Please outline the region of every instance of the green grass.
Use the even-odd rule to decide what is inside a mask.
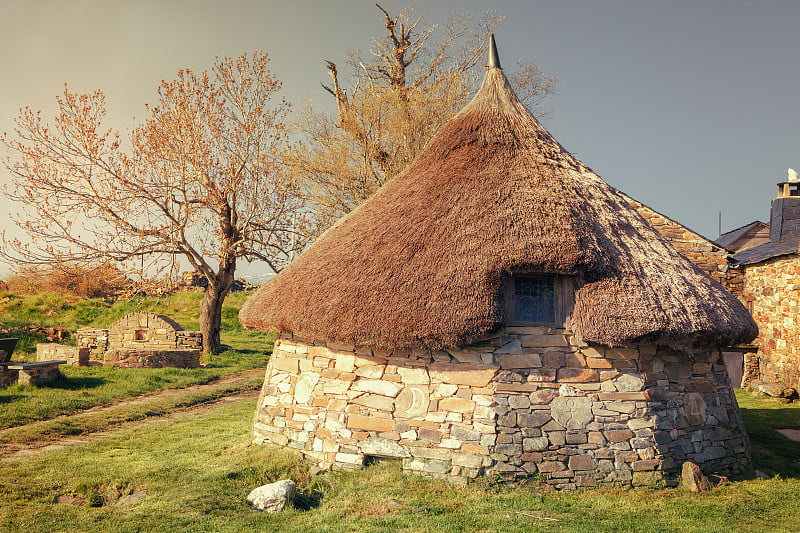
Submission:
[[[4,460],[0,465],[0,521],[8,531],[319,531],[338,532],[361,531],[673,531],[796,531],[800,518],[800,481],[796,475],[768,480],[756,479],[728,483],[706,494],[691,494],[681,489],[602,489],[569,493],[547,493],[533,486],[509,487],[480,482],[461,487],[402,473],[396,463],[379,464],[360,471],[311,476],[308,465],[290,452],[268,446],[249,446],[254,399],[226,403],[207,410],[176,415],[168,421],[141,424],[94,443],[64,450],[45,451],[31,457]],[[293,478],[300,486],[299,506],[270,516],[249,509],[245,503],[246,494],[255,486],[284,478]],[[147,497],[123,508],[113,505],[123,495],[146,488]],[[755,406],[742,409],[746,420],[753,424],[749,409],[772,410],[772,404],[757,398],[745,398]],[[53,503],[59,495],[74,495],[88,503],[81,507]],[[796,408],[785,415],[799,422]]]
[[[29,387],[21,387],[15,384],[0,390],[0,429],[13,427],[39,420],[45,420],[60,415],[75,413],[92,407],[109,405],[131,397],[167,389],[176,389],[204,383],[253,369],[265,367],[274,341],[274,335],[260,332],[230,331],[222,333],[222,340],[232,348],[206,359],[207,368],[187,369],[170,368],[152,369],[121,369],[105,367],[81,367],[61,365],[62,378],[51,384]]]
[[[264,366],[275,337],[242,330],[235,316],[246,295],[236,294],[226,302],[222,341],[232,348],[207,360],[209,369],[124,369],[65,367],[63,379],[52,386],[24,388],[14,386],[0,390],[0,427],[17,426],[2,432],[1,442],[21,442],[114,429],[107,437],[88,436],[91,443],[0,460],[0,529],[10,531],[317,531],[338,532],[361,531],[689,531],[796,531],[800,520],[800,445],[778,434],[775,429],[800,428],[800,407],[736,391],[753,448],[754,468],[775,475],[771,480],[752,478],[723,485],[706,494],[691,494],[681,489],[629,489],[607,488],[571,493],[546,493],[533,484],[514,487],[495,485],[484,479],[463,487],[402,473],[397,463],[381,463],[360,471],[310,475],[310,465],[288,450],[249,445],[255,401],[251,398],[223,401],[204,409],[181,411],[240,391],[258,389],[261,376],[231,384],[218,384],[202,390],[180,390],[146,404],[120,404],[100,413],[81,412],[90,406],[115,404],[123,399],[168,388],[181,388]],[[28,324],[105,326],[132,310],[145,309],[167,314],[189,329],[196,328],[198,293],[184,293],[168,299],[116,303],[88,300],[71,302],[47,294],[22,298],[0,295],[0,312],[4,327]],[[268,516],[248,508],[244,498],[253,487],[287,477],[296,480],[300,489],[297,507]],[[114,504],[133,491],[147,491],[146,498],[124,507]],[[72,496],[85,503],[81,506],[54,503],[59,496]],[[40,423],[24,426],[19,424],[45,419]],[[66,418],[52,418],[67,413],[78,413]]]
[[[800,429],[800,403],[784,404],[775,399],[759,397],[737,388],[737,400],[740,406],[753,450],[753,461],[756,468],[771,475],[800,477],[800,442],[795,442],[774,430],[778,429]]]
[[[222,341],[229,349],[202,359],[205,368],[191,369],[120,369],[101,367],[77,367],[62,365],[62,378],[53,383],[38,387],[22,387],[15,385],[0,389],[0,429],[14,427],[36,421],[74,413],[97,406],[107,406],[127,398],[169,389],[178,389],[215,380],[252,369],[265,367],[275,337],[271,334],[244,330],[238,320],[238,311],[249,293],[238,292],[229,295],[223,307]],[[186,329],[198,329],[199,302],[203,293],[189,291],[162,298],[140,298],[114,302],[101,299],[81,299],[47,293],[21,296],[6,292],[0,294],[0,327],[11,330],[8,336],[18,336],[20,341],[13,357],[14,361],[31,361],[35,359],[36,342],[46,342],[45,335],[34,334],[18,329],[30,324],[45,326],[64,326],[73,332],[83,326],[105,327],[130,312],[144,310],[165,314],[173,318]]]

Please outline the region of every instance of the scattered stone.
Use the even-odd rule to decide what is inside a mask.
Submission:
[[[698,465],[690,461],[683,462],[681,477],[681,482],[683,487],[691,492],[697,493],[710,491],[712,487],[708,479],[702,473]]]
[[[270,484],[261,486],[251,491],[247,498],[247,503],[252,507],[260,511],[271,513],[279,511],[292,504],[294,499],[296,488],[294,481],[290,480],[283,480]]]
[[[793,387],[788,387],[782,384],[776,383],[771,383],[763,381],[756,381],[751,384],[752,389],[757,391],[776,398],[789,398],[796,395],[796,391]]]
[[[147,494],[147,491],[143,489],[136,489],[130,494],[121,498],[121,499],[116,502],[115,506],[123,506],[132,504],[137,502],[145,498]]]
[[[71,495],[60,495],[55,498],[55,503],[65,505],[84,506],[86,502],[81,498],[77,496]]]

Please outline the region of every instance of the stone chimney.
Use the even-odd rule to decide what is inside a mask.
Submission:
[[[773,243],[792,234],[800,232],[800,181],[787,181],[778,183],[778,197],[772,201],[770,223],[770,239]]]

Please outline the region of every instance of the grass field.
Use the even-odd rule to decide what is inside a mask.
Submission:
[[[463,487],[403,474],[396,463],[377,464],[362,471],[310,476],[308,466],[292,453],[268,446],[249,446],[252,415],[256,402],[251,398],[138,425],[88,445],[0,462],[0,522],[10,531],[377,531],[796,531],[800,520],[800,471],[795,460],[792,476],[731,482],[705,494],[691,494],[682,489],[601,489],[571,493],[548,493],[534,486],[509,487],[480,482]],[[252,487],[287,477],[299,483],[298,507],[268,516],[248,508],[244,499]],[[122,507],[115,504],[134,491],[147,492],[142,500]],[[769,411],[774,409],[770,402],[741,393],[746,402]],[[780,407],[793,424],[800,422],[800,407]],[[55,503],[58,497],[72,497],[83,506]],[[748,425],[757,422],[744,410]]]
[[[253,369],[265,367],[275,337],[271,334],[245,331],[238,322],[238,310],[248,294],[235,292],[225,301],[221,339],[230,349],[202,359],[203,369],[120,369],[101,367],[78,367],[61,365],[62,378],[46,387],[21,387],[16,384],[0,390],[0,430],[100,406],[109,405],[124,399],[167,389],[179,389],[208,382]],[[197,292],[182,292],[167,298],[112,302],[100,299],[84,300],[51,294],[17,296],[10,293],[0,293],[0,325],[21,337],[20,349],[15,350],[13,359],[19,361],[35,361],[35,343],[45,340],[17,329],[29,324],[51,326],[62,325],[73,331],[82,326],[104,327],[133,310],[147,310],[165,314],[176,319],[185,329],[198,329],[198,304],[202,295]]]
[[[242,330],[234,316],[241,301],[232,300],[222,338],[231,349],[207,361],[209,368],[193,370],[161,369],[154,371],[67,367],[63,380],[52,387],[0,389],[0,424],[13,428],[0,431],[0,445],[79,435],[83,442],[60,449],[34,449],[0,458],[0,531],[315,531],[338,532],[361,531],[690,531],[797,531],[800,527],[800,445],[775,432],[780,428],[800,428],[800,404],[786,404],[736,391],[753,448],[754,468],[774,476],[771,480],[754,477],[727,483],[706,494],[691,494],[680,488],[605,488],[569,493],[550,493],[532,483],[515,487],[492,484],[487,478],[463,487],[402,473],[397,462],[378,463],[360,471],[311,474],[310,465],[289,450],[250,445],[255,399],[253,395],[262,378],[258,374],[236,382],[189,389],[185,387],[263,367],[274,338]],[[296,506],[271,516],[247,507],[245,497],[255,486],[289,477],[300,486]],[[194,328],[190,308],[198,295],[183,295],[174,301],[138,302],[177,317],[182,325]],[[40,305],[20,297],[20,308],[34,321],[48,317],[55,322],[61,317],[49,311],[56,304],[44,297]],[[102,308],[92,319],[94,325],[106,325],[126,312],[121,304],[93,303]],[[119,401],[169,388],[175,391],[155,401],[139,404]],[[76,317],[90,304],[76,301],[61,310]],[[91,405],[112,405],[101,412],[83,411]],[[22,425],[35,419],[47,421]]]

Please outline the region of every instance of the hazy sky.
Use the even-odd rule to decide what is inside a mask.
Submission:
[[[543,123],[557,140],[609,183],[666,215],[711,238],[717,238],[718,212],[722,212],[723,232],[758,219],[768,220],[769,204],[790,166],[800,170],[800,1],[605,1],[450,1],[409,3],[384,0],[381,4],[394,13],[411,4],[431,22],[440,21],[452,10],[481,14],[491,7],[507,19],[496,34],[501,60],[506,66],[521,56],[532,57],[545,71],[558,76],[558,93],[544,101],[553,114]],[[0,0],[0,64],[3,74],[0,86],[0,131],[10,131],[20,107],[29,106],[52,114],[65,82],[74,91],[104,90],[109,108],[109,125],[123,130],[144,118],[144,102],[153,101],[159,80],[173,78],[180,67],[208,68],[215,57],[265,49],[272,57],[271,68],[284,83],[283,95],[293,103],[331,103],[319,84],[328,80],[324,59],[341,61],[348,50],[371,48],[371,36],[383,33],[382,15],[371,1],[234,1]],[[0,206],[7,210],[19,210],[0,198]],[[12,230],[6,217],[0,229]],[[8,173],[1,169],[0,180],[8,181]]]

